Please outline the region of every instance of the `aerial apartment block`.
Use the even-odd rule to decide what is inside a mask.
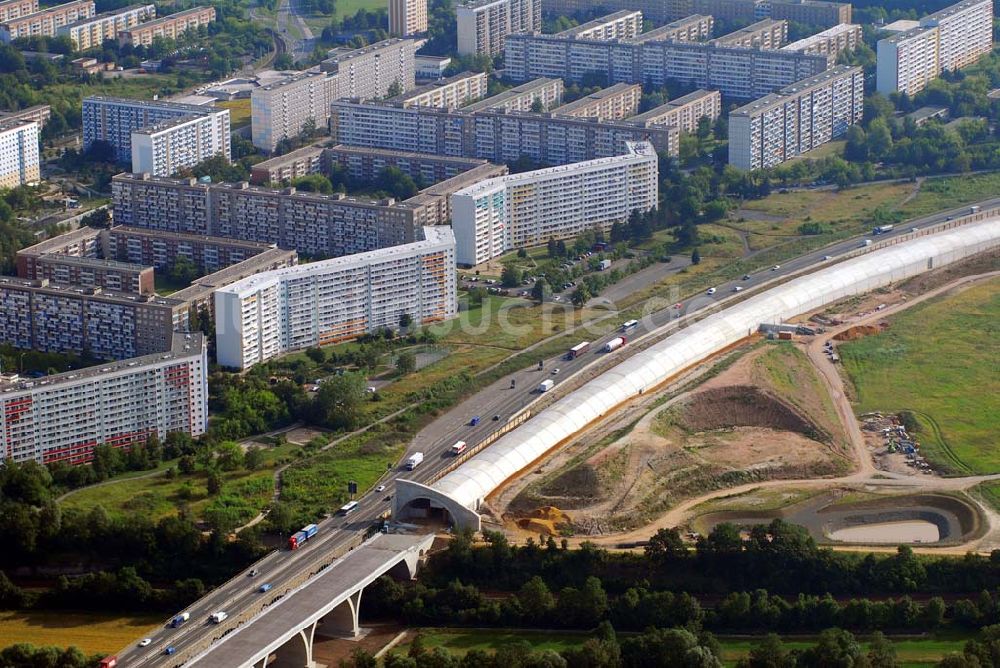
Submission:
[[[47,280],[33,280],[0,276],[0,342],[17,348],[59,353],[69,352],[104,359],[122,359],[169,350],[173,331],[186,331],[188,327],[188,307],[184,302],[172,298],[64,284],[51,283]]]
[[[886,95],[897,91],[913,96],[944,71],[953,71],[974,63],[992,50],[993,6],[991,0],[966,0],[921,18],[918,26],[878,41],[876,90]]]
[[[441,80],[421,86],[392,98],[386,101],[405,107],[423,106],[454,109],[482,99],[487,95],[488,82],[486,73],[464,72]]]
[[[334,257],[413,242],[418,229],[429,220],[429,225],[444,222],[428,216],[433,212],[417,205],[390,199],[377,201],[340,195],[324,195],[306,192],[296,192],[294,188],[275,189],[252,186],[246,183],[202,183],[194,179],[155,178],[142,174],[118,174],[111,180],[116,223],[132,227],[245,240],[275,245],[314,257]]]
[[[98,288],[111,291],[144,294],[153,294],[155,290],[154,267],[112,260],[48,253],[32,258],[31,262],[24,262],[23,266],[30,269],[23,274],[19,272],[18,276],[32,280],[47,280],[51,283],[79,286],[85,288]],[[18,257],[18,269],[22,267],[20,251]]]
[[[213,156],[222,155],[229,159],[230,147],[230,137],[222,134],[219,129],[228,127],[228,109],[222,109],[213,114],[185,116],[161,122],[155,125],[135,130],[131,133],[132,171],[149,173],[155,176],[170,176],[187,167],[192,167]]]
[[[156,10],[153,4],[127,6],[121,9],[96,15],[59,28],[56,35],[69,37],[78,51],[102,47],[105,40],[116,40],[121,32],[156,18]]]
[[[465,107],[463,111],[474,112],[492,110],[508,112],[517,111],[532,111],[537,101],[543,111],[550,110],[561,104],[564,91],[564,85],[561,79],[543,78],[538,78],[472,104]]]
[[[784,46],[782,50],[804,53],[829,55],[833,62],[841,52],[854,50],[862,41],[862,30],[860,25],[854,24],[840,24],[823,31]]]
[[[46,104],[27,107],[16,111],[6,111],[0,112],[0,123],[6,123],[16,121],[30,121],[37,122],[40,128],[44,128],[51,116],[51,106]]]
[[[634,115],[638,110],[642,95],[642,87],[637,84],[631,84],[619,83],[590,94],[551,110],[552,115],[576,118],[591,118],[602,121],[620,120]]]
[[[20,18],[29,14],[36,13],[39,9],[39,4],[38,0],[0,0],[0,23],[5,23],[11,20]]]
[[[589,230],[600,229],[607,233],[613,224],[626,222],[633,211],[644,212],[657,207],[658,158],[652,145],[647,142],[626,142],[626,154],[489,179],[452,194],[452,226],[455,234],[457,263],[461,265],[474,266],[514,249],[542,244],[551,239],[569,239]]]
[[[450,319],[457,313],[455,248],[455,238],[449,226],[423,227],[415,240],[404,245],[320,261],[256,275],[226,286],[215,293],[216,346],[219,364],[229,368],[246,369],[283,353],[348,340],[383,328],[398,329],[403,315],[408,316],[417,325]]]
[[[836,66],[822,74],[806,79],[737,109],[729,115],[729,161],[733,166],[746,170],[764,169],[772,167],[844,135],[850,126],[861,121],[863,113],[863,70],[859,67]]]
[[[330,104],[337,96],[337,79],[325,73],[305,72],[289,78],[254,89],[251,94],[251,128],[253,145],[271,154],[283,140],[296,138],[309,126],[321,130],[328,125]]]
[[[609,83],[619,82],[662,85],[671,80],[679,80],[703,88],[718,90],[723,94],[738,98],[753,99],[825,70],[829,64],[829,56],[770,49],[754,49],[724,46],[712,43],[656,40],[620,42],[563,39],[555,35],[519,34],[508,37],[505,58],[505,74],[513,80],[519,81],[540,77],[562,78],[567,81],[580,82],[596,71],[605,74]]]
[[[0,376],[0,462],[24,462],[81,464],[92,460],[94,446],[104,444],[118,448],[143,443],[153,434],[163,441],[169,433],[177,431],[196,437],[205,432],[208,420],[207,349],[203,335],[175,333],[162,351],[131,359],[34,379],[22,379],[15,376]]]
[[[325,171],[324,160],[324,147],[319,145],[309,145],[256,164],[251,167],[250,183],[255,185],[286,184],[294,179],[313,174],[320,174]]]
[[[10,18],[0,24],[0,42],[7,43],[19,38],[34,36],[55,36],[59,28],[96,15],[94,0],[75,0],[67,3],[47,8],[28,14],[20,15],[15,18]]]
[[[719,91],[697,90],[638,115],[628,118],[625,122],[643,127],[650,127],[658,125],[673,126],[686,133],[696,133],[700,118],[708,118],[710,122],[714,122],[722,113],[721,96]]]
[[[339,99],[333,104],[332,133],[338,142],[352,146],[485,159],[492,162],[509,163],[525,156],[541,164],[557,165],[623,154],[627,141],[650,141],[658,152],[676,156],[678,150],[679,134],[677,129],[659,126],[644,129],[621,121],[602,122],[595,119],[580,119],[540,113],[524,112],[445,110],[430,108],[401,108],[375,103],[358,103]]]
[[[216,12],[213,6],[199,6],[146,22],[119,33],[119,40],[121,44],[135,46],[150,46],[156,37],[175,39],[185,31],[207,25],[216,19]]]
[[[541,0],[471,0],[456,7],[457,30],[457,50],[460,55],[484,55],[495,56],[503,53],[507,35],[541,30]]]
[[[374,181],[385,168],[394,167],[420,182],[430,184],[438,183],[490,164],[484,160],[372,148],[362,148],[343,145],[338,145],[324,150],[324,163],[341,165],[350,177],[364,181]],[[506,173],[507,167],[500,165],[491,165],[496,172],[490,176]]]
[[[711,15],[718,19],[730,21],[752,21],[767,18],[792,21],[811,26],[832,26],[851,21],[851,3],[829,2],[818,0],[690,0],[692,11]]]
[[[415,54],[419,43],[413,39],[390,38],[358,49],[333,49],[329,57],[320,63],[320,70],[336,77],[335,98],[381,99],[387,97],[395,86],[401,92],[409,91],[415,87]]]
[[[778,49],[787,41],[788,22],[784,20],[763,19],[750,25],[712,40],[711,43],[718,46],[752,49]]]
[[[0,119],[0,189],[15,187],[36,183],[40,180],[39,124],[34,121]]]
[[[569,39],[586,39],[605,40],[630,39],[642,32],[643,24],[643,17],[641,11],[627,10],[621,10],[555,34],[561,37]]]
[[[641,32],[628,40],[635,43],[650,41],[690,41],[694,42],[705,40],[711,37],[714,26],[714,17],[695,14],[669,23],[645,32]]]
[[[388,7],[389,33],[394,36],[405,37],[426,32],[428,28],[428,15],[427,0],[389,0]]]
[[[230,161],[231,154],[230,119],[229,110],[205,106],[155,100],[151,101],[95,96],[84,98],[82,113],[84,149],[88,149],[96,141],[106,141],[114,147],[116,160],[125,163],[137,160],[143,166],[160,166],[173,171],[160,173],[169,176],[182,167],[191,166],[208,157],[220,154]],[[199,120],[192,125],[174,122]],[[138,153],[132,144],[135,137]]]

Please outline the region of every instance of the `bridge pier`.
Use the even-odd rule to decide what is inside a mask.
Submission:
[[[330,637],[357,637],[360,632],[359,621],[360,603],[363,587],[347,597],[344,601],[315,623],[313,629],[313,637],[317,633]]]
[[[315,625],[310,625],[293,636],[275,653],[275,661],[270,664],[265,664],[269,668],[315,668],[315,663],[312,656],[313,640]]]

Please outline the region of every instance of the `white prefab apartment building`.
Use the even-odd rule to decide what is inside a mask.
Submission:
[[[458,191],[451,196],[452,222],[455,236],[457,264],[475,266],[512,249],[542,244],[549,240],[574,237],[587,230],[598,228],[607,232],[615,222],[626,222],[633,211],[644,212],[657,207],[658,159],[653,146],[647,142],[627,142],[627,154],[489,179]]]
[[[27,14],[21,14],[15,18],[9,18],[0,24],[0,42],[7,43],[19,38],[34,36],[55,36],[59,28],[90,17],[95,16],[95,2],[91,0],[73,0],[75,1],[54,6]]]
[[[735,167],[746,170],[770,168],[846,134],[848,127],[861,121],[863,113],[863,72],[861,67],[837,66],[822,74],[803,80],[733,111],[729,116],[729,162]]]
[[[911,95],[918,92],[943,71],[952,71],[970,65],[992,50],[993,10],[992,0],[966,0],[921,18],[917,27],[878,41],[876,89],[882,93],[902,92]]]
[[[428,323],[449,319],[457,313],[455,239],[448,226],[423,227],[422,239],[409,244],[261,273],[226,286],[215,293],[216,344],[219,365],[243,370],[286,352],[348,340],[382,328],[398,329],[404,313],[415,323]]]
[[[16,19],[37,12],[39,8],[39,4],[38,0],[0,0],[0,23],[4,23],[10,20]]]
[[[195,164],[202,159],[216,155],[222,155],[231,160],[230,113],[228,109],[163,101],[152,101],[92,96],[84,99],[82,113],[84,148],[88,150],[95,141],[105,141],[114,146],[116,161],[129,162],[135,157],[132,144],[134,136],[142,148],[140,158],[143,165],[167,164],[178,168]],[[194,141],[194,136],[185,124],[172,122],[180,120],[190,121],[196,119],[204,120],[197,126],[204,129],[200,135],[202,141],[181,147],[182,143]],[[153,142],[146,139],[151,133],[167,139],[163,141]],[[162,153],[172,147],[173,158]],[[195,161],[191,163],[181,159],[182,154]],[[133,172],[144,172],[133,163]],[[166,176],[174,172],[164,172],[157,175]]]
[[[69,37],[78,51],[101,47],[105,40],[115,40],[121,32],[156,18],[156,10],[154,4],[134,5],[110,12],[97,15],[62,27],[57,30],[57,35],[64,35]]]
[[[308,72],[288,79],[252,90],[251,98],[252,141],[254,145],[268,153],[274,152],[281,140],[297,137],[311,120],[320,131],[325,128],[329,120],[331,103],[336,97],[337,79],[324,73]]]
[[[215,114],[198,116],[185,116],[133,131],[131,135],[132,173],[148,173],[154,176],[171,176],[186,167],[191,167],[210,157],[221,154],[230,157],[230,136],[219,131],[221,124],[228,128],[228,123],[222,124]],[[224,108],[225,115],[228,121],[229,110]]]
[[[74,465],[91,461],[95,445],[105,444],[115,447],[127,447],[144,442],[153,434],[163,441],[169,432],[179,431],[196,437],[205,432],[208,417],[207,352],[203,335],[199,333],[176,333],[169,351],[36,379],[21,379],[14,376],[0,376],[0,463],[34,461],[45,464],[61,461]]]
[[[513,33],[541,31],[541,0],[472,0],[456,7],[457,30],[457,47],[459,55],[486,55],[493,56],[503,53],[507,36]]]
[[[12,188],[40,181],[39,139],[39,123],[32,121],[13,120],[4,122],[0,119],[0,188]]]

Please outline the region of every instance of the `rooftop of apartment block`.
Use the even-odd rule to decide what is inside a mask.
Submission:
[[[558,79],[541,77],[530,81],[462,108],[463,111],[475,112],[487,109],[504,103],[506,100],[511,99],[531,91],[548,86],[560,80]]]
[[[0,375],[0,392],[7,392],[34,389],[40,390],[66,383],[74,383],[118,372],[126,372],[135,370],[139,367],[180,358],[189,357],[193,352],[199,355],[203,347],[203,334],[199,332],[190,333],[173,333],[171,351],[152,354],[61,373],[50,375],[35,379],[21,378],[16,374]]]
[[[433,90],[445,87],[460,81],[477,78],[486,78],[486,74],[467,71],[458,74],[416,87],[384,101],[391,103],[402,103]]]
[[[555,35],[565,38],[572,38],[577,35],[590,30],[634,15],[638,15],[640,27],[642,22],[642,15],[640,11],[623,9],[604,16],[599,17],[574,27],[555,33]]]
[[[120,303],[141,304],[149,303],[161,306],[174,307],[184,303],[179,300],[170,297],[111,290],[98,287],[84,287],[52,282],[46,279],[38,279],[34,280],[8,276],[0,276],[0,288],[38,290],[57,295],[86,297],[93,296]]]
[[[852,32],[856,30],[860,32],[862,26],[855,24],[844,24],[842,23],[810,36],[785,45],[781,50],[790,51],[798,51],[809,47],[814,44],[822,42],[829,38],[843,33]]]
[[[423,251],[431,251],[441,244],[455,240],[450,226],[449,225],[421,227],[423,239],[405,244],[288,267],[265,272],[244,278],[219,289],[219,292],[235,293],[261,286],[286,277],[308,276],[312,274],[352,267],[360,263],[388,260],[404,254]]]
[[[672,22],[646,32],[641,33],[635,37],[627,40],[630,43],[639,43],[661,39],[662,36],[684,28],[693,24],[698,24],[704,21],[714,21],[711,16],[696,14]]]
[[[512,182],[558,176],[562,174],[571,174],[586,170],[593,170],[612,165],[622,163],[624,159],[638,156],[643,157],[657,155],[655,149],[651,143],[647,141],[636,142],[626,141],[626,153],[614,156],[605,157],[574,163],[549,167],[511,175],[500,176],[480,181],[455,193],[470,196],[474,196],[492,189],[499,181]]]
[[[167,100],[145,100],[104,96],[87,96],[84,100],[84,105],[88,102],[93,102],[105,104],[118,104],[131,107],[146,108],[163,108],[180,111],[186,111],[193,114],[201,114],[216,113],[224,110],[209,106],[188,104]]]
[[[409,43],[415,41],[411,39],[395,37],[384,40],[359,48],[346,50],[342,48],[334,49],[328,52],[328,57],[323,61],[324,63],[335,64],[359,57],[404,43]]]
[[[225,246],[232,248],[240,248],[257,253],[261,253],[276,247],[275,244],[225,237],[202,235],[171,231],[155,230],[121,225],[111,227],[108,231],[110,235],[117,233],[165,240],[175,243],[194,243]]]
[[[861,71],[861,67],[838,65],[816,75],[798,81],[775,92],[758,99],[730,112],[730,116],[746,116],[755,114],[766,108],[784,102],[788,97],[801,94],[812,88],[821,86],[831,79],[839,77],[851,71]]]
[[[703,89],[699,89],[642,113],[625,119],[627,122],[640,124],[650,119],[655,118],[699,99],[715,95],[718,95],[718,91],[712,91]]]
[[[630,90],[636,90],[641,96],[641,85],[637,84],[618,83],[590,94],[551,110],[551,114],[558,115],[570,114],[581,108],[585,108],[601,101],[621,94]]]

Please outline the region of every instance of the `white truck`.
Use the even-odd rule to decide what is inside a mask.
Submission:
[[[467,444],[465,441],[459,440],[450,448],[450,454],[456,456],[462,454],[467,448]]]
[[[548,379],[541,383],[538,387],[538,392],[543,393],[551,390],[554,385],[554,380]]]
[[[210,621],[214,624],[218,624],[224,621],[228,618],[228,614],[223,611],[213,613],[210,617]]]
[[[424,454],[421,452],[416,452],[410,457],[406,460],[405,467],[408,470],[413,470],[422,462],[424,458]]]
[[[627,341],[626,337],[619,336],[609,341],[603,346],[603,350],[605,353],[609,353],[625,345]]]

